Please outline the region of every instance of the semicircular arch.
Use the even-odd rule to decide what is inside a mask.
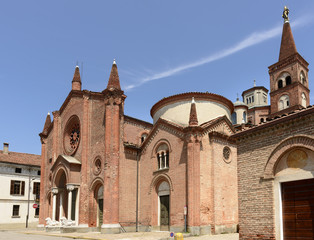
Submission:
[[[97,177],[91,182],[89,190],[92,191],[98,186],[96,185],[104,185],[104,181],[101,177]]]
[[[151,193],[155,186],[156,187],[163,181],[164,181],[168,182],[170,190],[171,191],[173,191],[173,186],[171,178],[166,174],[164,173],[162,174],[156,175],[152,180],[150,186],[149,194],[151,194]]]
[[[66,167],[65,167],[62,163],[58,165],[56,169],[54,174],[53,175],[53,180],[52,184],[54,188],[55,187],[57,186],[57,181],[59,181],[61,176],[62,176],[62,171],[65,175],[65,182],[68,182],[69,176],[68,172]]]
[[[264,170],[263,178],[267,179],[270,178],[274,178],[274,171],[279,159],[288,151],[294,148],[306,148],[310,150],[314,151],[314,138],[306,135],[299,135],[297,136],[290,137],[280,142],[275,148],[270,155],[266,164]]]
[[[151,157],[155,157],[157,150],[160,145],[165,144],[168,146],[169,153],[173,152],[172,151],[172,148],[170,142],[166,139],[163,138],[163,139],[158,140],[154,145],[153,149],[151,153]]]

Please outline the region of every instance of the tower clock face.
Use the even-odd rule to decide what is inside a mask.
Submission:
[[[77,116],[72,116],[68,121],[65,128],[64,133],[63,142],[64,140],[64,150],[67,155],[73,155],[76,151],[79,145],[80,139],[80,125],[79,120]]]

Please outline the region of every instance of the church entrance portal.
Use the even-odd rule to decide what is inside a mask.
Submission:
[[[159,186],[158,188],[159,206],[159,214],[160,230],[163,231],[169,231],[169,227],[170,219],[169,220],[170,212],[170,190],[169,185],[167,182],[163,181]]]
[[[65,172],[62,170],[60,170],[57,175],[56,178],[56,182],[55,180],[56,185],[55,192],[53,198],[54,209],[53,210],[53,220],[61,221],[59,220],[63,217],[67,217],[67,199],[66,184],[67,182]]]
[[[168,231],[169,229],[169,195],[165,195],[167,196],[160,196],[160,230],[163,231]]]

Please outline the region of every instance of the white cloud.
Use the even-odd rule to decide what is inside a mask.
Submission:
[[[281,34],[282,26],[278,24],[278,26],[272,28],[268,30],[259,32],[255,32],[250,35],[242,40],[231,47],[227,48],[215,53],[208,56],[187,64],[180,65],[167,70],[151,74],[141,78],[135,83],[125,87],[126,91],[134,88],[140,86],[145,83],[151,81],[168,77],[199,66],[210,63],[229,56],[238,52],[251,46],[256,45],[265,41],[273,38]],[[301,26],[305,25],[313,20],[313,17],[309,16],[305,16],[293,22],[292,26],[294,27]]]

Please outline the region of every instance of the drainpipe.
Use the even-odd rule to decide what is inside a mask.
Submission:
[[[140,149],[137,149],[137,171],[136,186],[136,232],[138,232],[138,199],[139,201],[138,197],[139,198],[138,194],[139,186],[139,167],[140,153]]]

